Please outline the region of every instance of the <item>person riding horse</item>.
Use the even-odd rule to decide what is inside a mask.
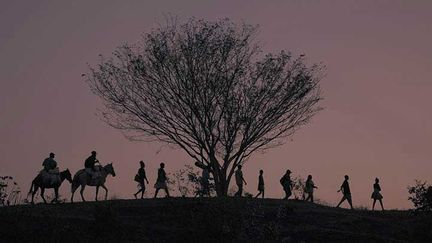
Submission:
[[[38,177],[42,177],[40,178],[46,180],[50,183],[47,184],[53,184],[57,178],[59,173],[57,167],[58,163],[54,160],[55,156],[55,154],[51,152],[49,155],[49,157],[44,160],[42,164],[43,168],[43,170],[39,173]],[[57,171],[54,170],[57,169]]]
[[[98,177],[98,172],[95,167],[95,165],[97,162],[100,166],[100,164],[96,157],[97,154],[96,151],[92,151],[90,156],[86,159],[84,164],[86,173],[93,179]]]
[[[57,162],[53,159],[55,158],[55,154],[51,152],[49,155],[49,157],[44,160],[42,164],[42,165],[44,168],[43,170],[47,172],[49,172],[51,170],[56,168],[57,166]]]

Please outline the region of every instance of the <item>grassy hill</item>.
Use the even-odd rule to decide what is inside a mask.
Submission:
[[[251,242],[408,242],[432,242],[432,214],[403,211],[375,211],[338,209],[299,201],[284,201],[276,199],[263,199],[229,198],[223,199],[172,198],[166,199],[122,200],[53,205],[25,205],[0,208],[0,242],[148,242],[229,242],[236,241]]]

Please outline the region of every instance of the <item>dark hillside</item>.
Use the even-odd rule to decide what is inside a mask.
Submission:
[[[0,208],[0,242],[157,242],[230,242],[234,241],[277,242],[432,242],[432,214],[419,214],[409,211],[398,211],[374,212],[359,210],[354,211],[343,209],[338,209],[297,201],[285,201],[274,199],[247,199],[243,198],[211,199],[173,198],[167,199],[122,200],[54,205],[28,205]]]

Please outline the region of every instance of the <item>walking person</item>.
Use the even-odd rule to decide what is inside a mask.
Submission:
[[[146,175],[145,169],[145,165],[143,161],[140,161],[140,168],[139,168],[134,180],[139,183],[138,184],[139,189],[134,195],[134,196],[137,200],[137,196],[141,191],[141,199],[143,199],[145,190],[146,189],[145,182],[149,183],[147,178]]]
[[[285,197],[283,199],[287,200],[292,194],[292,181],[290,177],[290,176],[292,172],[288,169],[281,179],[280,178],[280,182],[283,187],[283,189],[285,193]]]
[[[338,190],[338,192],[342,191],[343,195],[342,199],[341,200],[337,206],[337,208],[346,200],[347,200],[352,210],[353,208],[352,203],[352,199],[349,185],[348,180],[349,180],[349,176],[347,175],[344,176],[345,179],[342,185],[341,186],[340,190]]]
[[[161,189],[165,190],[166,194],[166,197],[170,197],[167,185],[167,178],[166,173],[164,169],[165,165],[166,164],[162,163],[161,162],[160,167],[158,170],[158,175],[156,183],[154,186],[156,189],[155,193],[154,198],[156,198],[159,191]]]
[[[383,197],[381,193],[381,188],[379,184],[379,179],[377,178],[375,178],[375,183],[373,185],[373,192],[371,196],[372,200],[373,198],[373,204],[372,209],[373,211],[377,200],[379,201],[382,209],[384,211],[383,203],[382,201]]]
[[[240,165],[239,164],[235,173],[235,178],[238,189],[234,196],[238,197],[242,197],[243,189],[243,182],[246,186],[247,184],[245,180],[244,181],[242,170],[242,166]]]
[[[258,189],[259,193],[254,197],[257,198],[261,195],[263,199],[264,197],[264,183],[263,174],[263,170],[260,170],[259,172],[259,176]]]
[[[211,170],[209,166],[204,166],[206,167],[203,167],[201,179],[201,192],[199,193],[201,197],[207,196],[210,197],[210,179],[211,181],[210,174]]]
[[[310,200],[313,204],[314,200],[313,197],[314,189],[316,189],[319,187],[316,187],[312,179],[312,176],[310,175],[309,174],[305,183],[305,188],[304,192],[308,195],[305,200],[308,201]]]

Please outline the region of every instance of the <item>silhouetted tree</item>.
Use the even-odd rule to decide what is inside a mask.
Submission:
[[[428,211],[432,210],[432,185],[428,185],[425,181],[416,180],[414,186],[410,186],[408,187],[408,191],[410,195],[408,199],[413,203],[416,210],[423,210]]]
[[[323,73],[321,65],[307,65],[304,56],[294,57],[291,53],[283,51],[276,54],[261,55],[261,46],[254,40],[257,28],[246,24],[238,25],[226,19],[214,22],[192,19],[180,25],[174,21],[168,21],[166,26],[154,29],[151,33],[146,35],[141,43],[136,45],[125,44],[116,50],[113,57],[106,59],[102,57],[99,65],[92,68],[86,78],[94,94],[101,98],[106,108],[102,112],[103,119],[113,127],[124,131],[126,136],[132,140],[151,141],[155,140],[178,146],[194,159],[210,166],[213,170],[217,196],[227,196],[228,185],[237,165],[244,163],[251,154],[258,150],[264,150],[281,144],[301,126],[307,124],[320,108],[316,105],[321,99],[319,83]]]

